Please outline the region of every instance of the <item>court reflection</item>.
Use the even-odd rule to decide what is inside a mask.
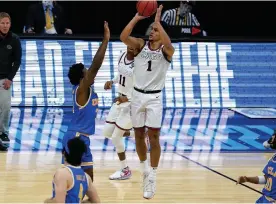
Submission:
[[[203,152],[248,151],[265,151],[262,145],[263,141],[268,139],[272,133],[276,122],[272,119],[251,119],[227,109],[164,109],[160,141],[162,150],[166,152],[180,152],[185,151],[192,152],[205,151]],[[12,109],[10,135],[11,141],[10,150],[19,151],[61,151],[61,141],[66,131],[72,116],[71,107],[61,108],[40,107],[35,108],[29,107],[21,108],[17,107]],[[102,136],[102,130],[104,126],[106,117],[108,113],[109,109],[102,109],[98,112],[96,124],[96,134],[91,137],[91,149],[94,151],[114,151],[114,147],[110,141]],[[135,151],[135,142],[133,138],[125,138],[127,151]]]

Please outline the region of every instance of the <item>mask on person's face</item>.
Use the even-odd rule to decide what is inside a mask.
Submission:
[[[45,0],[43,0],[42,2],[44,6],[45,4],[46,8],[48,6],[52,6],[53,4],[54,3],[50,0],[51,1],[47,0],[49,1]]]

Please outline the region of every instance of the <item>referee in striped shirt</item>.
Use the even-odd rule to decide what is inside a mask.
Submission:
[[[178,8],[166,10],[163,14],[161,18],[161,21],[165,23],[168,27],[171,26],[200,26],[200,24],[196,17],[192,12],[191,14],[192,8],[195,4],[195,1],[190,1],[186,0],[180,2],[180,6]],[[151,24],[147,30],[145,35],[149,35],[151,30],[152,24]],[[206,33],[204,30],[203,33],[204,37],[206,34]]]

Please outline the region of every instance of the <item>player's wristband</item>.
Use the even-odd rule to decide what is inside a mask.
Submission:
[[[259,184],[265,184],[266,182],[266,180],[264,176],[258,176],[259,182]]]

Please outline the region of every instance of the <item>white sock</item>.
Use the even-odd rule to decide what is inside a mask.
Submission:
[[[149,172],[149,169],[148,160],[144,160],[146,161],[140,161],[140,163],[141,173],[148,172]]]
[[[120,161],[121,169],[123,169],[127,167],[127,163],[126,160],[122,160],[124,161]]]
[[[155,178],[156,178],[157,171],[157,167],[151,167],[152,176]]]
[[[154,173],[157,173],[157,167],[151,167],[151,171]]]

